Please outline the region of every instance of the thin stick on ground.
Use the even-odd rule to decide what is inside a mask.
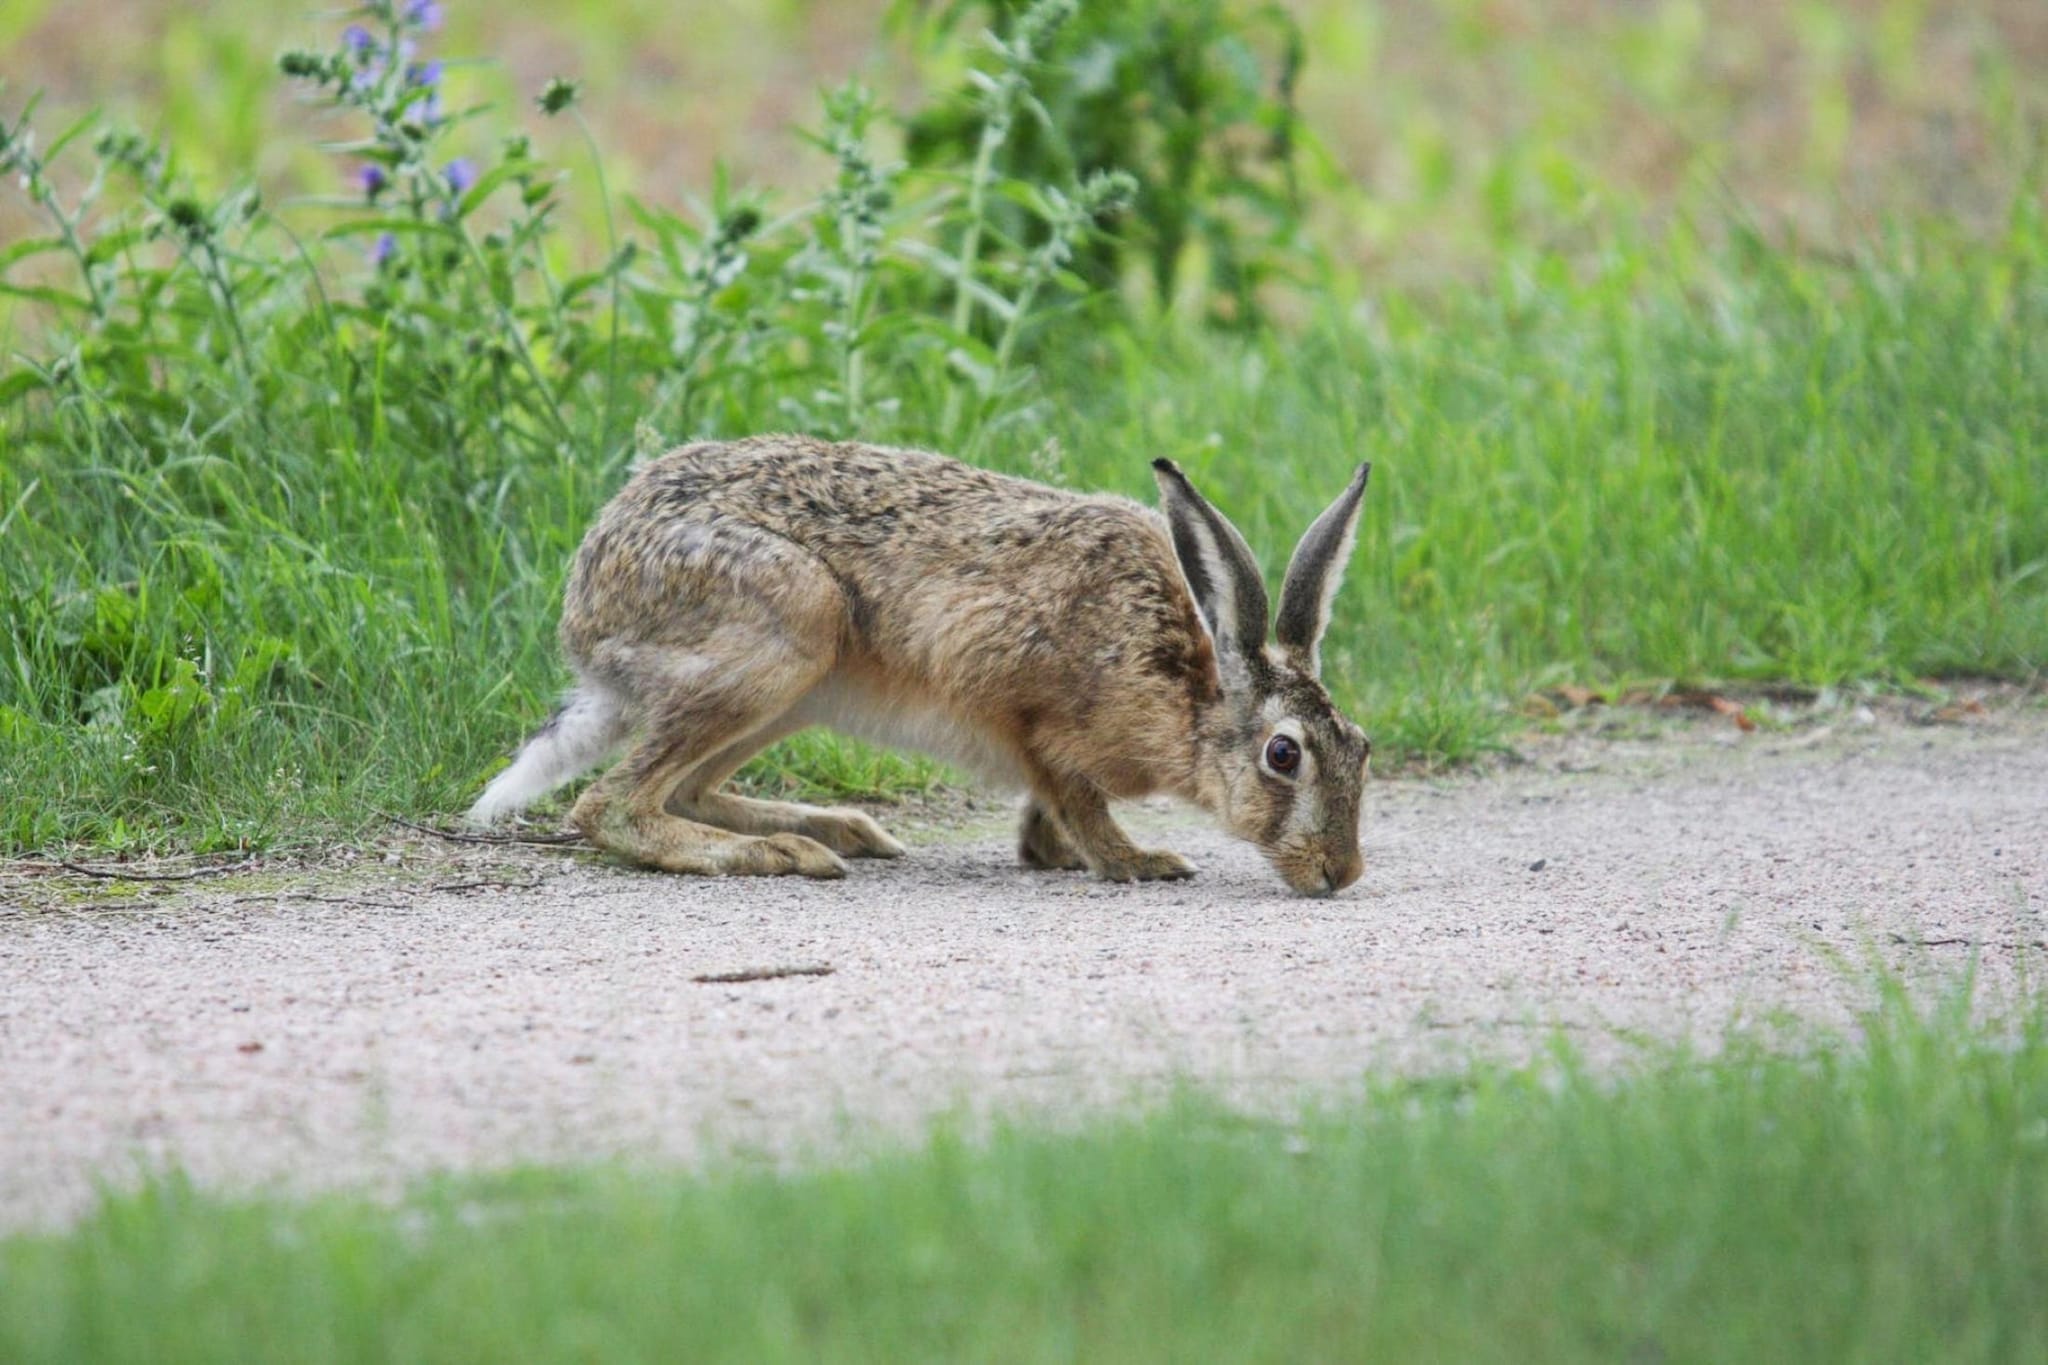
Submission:
[[[1964,937],[1918,938],[1891,932],[1888,936],[1890,942],[1897,945],[1926,948],[1959,946],[1976,948],[1985,947],[2007,950],[2048,948],[2048,939],[1980,939]]]
[[[432,884],[428,889],[433,892],[458,893],[487,889],[532,890],[542,885],[545,879],[540,876],[521,881],[514,881],[490,879],[463,880]]]
[[[833,974],[836,970],[832,965],[820,963],[752,968],[723,973],[703,974],[692,977],[693,982],[707,984],[726,984],[778,979],[801,976],[824,976]]]
[[[73,862],[60,860],[56,865],[66,871],[93,878],[112,880],[159,883],[166,882],[184,882],[227,875],[257,867],[257,860],[249,859],[234,864],[198,869],[189,872],[170,874],[155,874],[96,868]]]

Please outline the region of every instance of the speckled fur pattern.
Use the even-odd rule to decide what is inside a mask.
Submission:
[[[748,800],[719,788],[758,749],[809,723],[928,750],[1029,790],[1019,858],[1034,869],[1083,868],[1113,880],[1185,877],[1194,869],[1175,853],[1136,848],[1109,815],[1108,800],[1163,792],[1199,804],[1261,848],[1295,889],[1322,893],[1357,878],[1359,793],[1368,745],[1312,676],[1313,650],[1265,643],[1264,582],[1243,583],[1248,553],[1225,565],[1200,558],[1216,536],[1180,530],[1189,515],[1221,519],[1168,463],[1159,462],[1167,515],[1119,497],[1074,494],[920,451],[770,436],[685,446],[643,466],[600,515],[575,556],[560,637],[580,681],[566,708],[597,714],[577,734],[634,737],[617,763],[582,795],[570,818],[595,843],[633,862],[689,873],[844,875],[843,856],[897,856],[903,850],[862,813]],[[1288,574],[1296,621],[1312,618],[1319,636],[1338,547],[1326,533],[1311,608]],[[1261,758],[1277,724],[1308,750],[1300,774],[1279,776]],[[588,756],[535,748],[554,741],[544,728],[518,762],[549,779]],[[528,797],[523,786],[494,784],[474,812],[486,819]],[[1351,489],[1341,548],[1347,552],[1363,473]],[[1210,610],[1218,591],[1234,592],[1240,611]]]

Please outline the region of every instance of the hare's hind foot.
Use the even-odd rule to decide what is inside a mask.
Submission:
[[[1019,831],[1018,855],[1021,865],[1034,870],[1055,871],[1084,871],[1088,864],[1044,806],[1034,799],[1026,806]]]
[[[671,800],[671,813],[742,835],[795,835],[816,843],[837,854],[850,857],[898,858],[904,856],[905,848],[868,815],[855,810],[760,800],[714,791],[683,801]]]
[[[817,841],[797,833],[780,833],[762,836],[741,836],[737,841],[737,852],[727,865],[729,875],[800,875],[817,879],[838,879],[847,875],[847,865],[835,852]]]
[[[846,876],[847,866],[829,847],[800,834],[788,832],[759,836],[741,835],[673,815],[637,816],[622,804],[590,799],[600,791],[594,786],[572,811],[571,820],[593,844],[627,861],[671,872],[702,875],[798,875],[832,880]]]

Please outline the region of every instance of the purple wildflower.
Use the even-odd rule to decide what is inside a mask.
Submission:
[[[357,170],[356,181],[367,198],[374,201],[389,184],[388,177],[383,167],[374,163],[366,163]]]
[[[361,56],[370,52],[374,45],[374,40],[369,32],[362,25],[352,24],[345,28],[341,36],[344,47],[353,54]]]
[[[407,79],[409,84],[417,86],[436,86],[443,76],[443,62],[437,58],[426,62],[412,65],[407,69]]]
[[[377,237],[370,252],[370,259],[374,266],[382,267],[395,255],[397,248],[396,238],[391,232],[384,232]]]
[[[451,190],[458,195],[462,194],[476,182],[476,171],[473,162],[466,158],[457,158],[449,163],[444,169],[444,174]]]
[[[426,32],[438,31],[443,21],[443,6],[431,0],[408,0],[404,12],[404,17],[407,22]]]

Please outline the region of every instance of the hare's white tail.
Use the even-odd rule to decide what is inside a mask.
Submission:
[[[484,826],[519,810],[544,793],[596,765],[625,738],[628,728],[620,699],[609,690],[584,681],[574,688],[548,721],[525,742],[511,765],[491,781],[464,818],[473,825]]]

